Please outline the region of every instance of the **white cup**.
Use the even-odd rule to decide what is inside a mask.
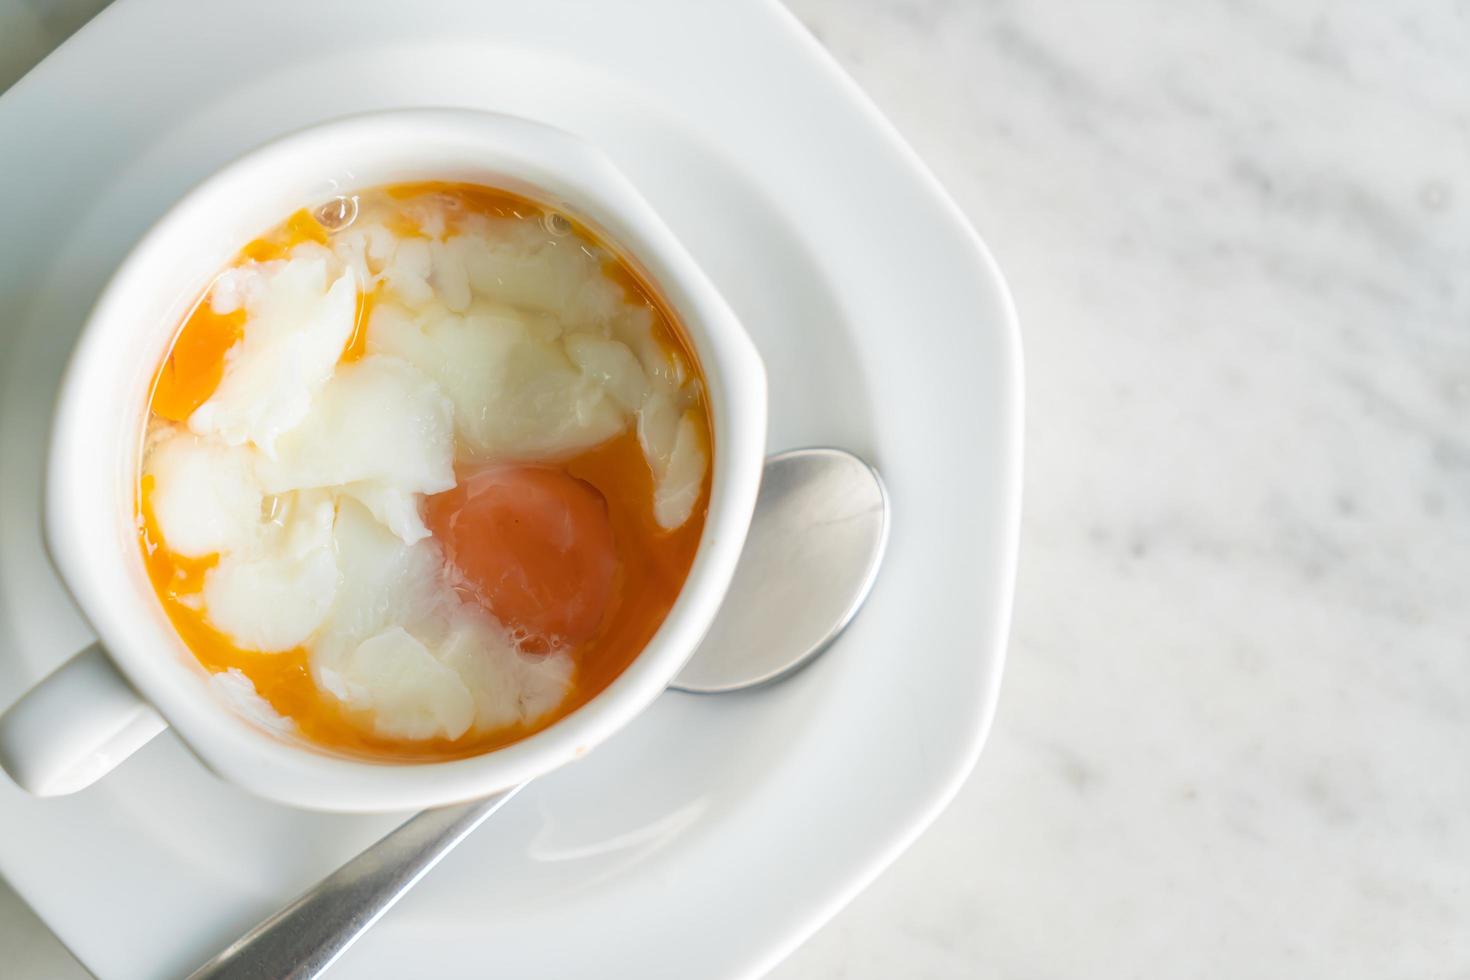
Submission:
[[[63,378],[53,427],[44,496],[46,540],[53,562],[100,640],[44,679],[0,718],[0,764],[20,786],[40,796],[73,792],[97,780],[167,726],[215,773],[260,796],[300,807],[345,811],[421,808],[482,796],[527,780],[583,755],[639,713],[667,687],[708,629],[732,577],[756,499],[764,451],[766,408],[764,371],[754,345],[716,289],[644,198],[599,150],[570,134],[526,120],[466,110],[422,109],[360,115],[312,127],[251,152],[193,189],[146,234],[116,272],[90,315]],[[634,662],[604,691],[546,729],[505,747],[456,761],[403,764],[344,757],[258,724],[234,707],[175,633],[145,573],[134,520],[139,449],[151,380],[183,316],[211,278],[251,239],[298,208],[356,189],[398,181],[464,180],[529,191],[587,221],[627,250],[679,316],[704,371],[712,429],[712,486],[702,539],[684,586],[663,624]]]

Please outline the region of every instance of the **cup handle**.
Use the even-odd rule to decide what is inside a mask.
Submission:
[[[0,765],[18,786],[39,797],[55,796],[76,792],[101,778],[166,727],[164,719],[133,690],[107,657],[100,644],[95,642],[51,673],[0,716]]]

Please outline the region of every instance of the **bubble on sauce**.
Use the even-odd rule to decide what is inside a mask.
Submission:
[[[335,198],[317,207],[313,213],[315,220],[330,233],[346,229],[357,219],[359,212],[359,198],[355,195],[343,195]]]

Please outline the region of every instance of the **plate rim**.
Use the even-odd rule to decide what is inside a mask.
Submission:
[[[1024,359],[1019,318],[1010,287],[990,249],[957,202],[878,105],[796,15],[777,0],[757,0],[806,51],[808,57],[844,90],[844,94],[900,157],[953,224],[962,230],[974,247],[980,266],[996,293],[1003,319],[996,326],[1008,363],[1003,373],[1011,382],[1001,413],[1012,418],[1003,438],[1008,456],[1003,471],[1009,475],[1001,501],[1004,554],[991,557],[999,563],[996,619],[989,643],[994,652],[982,686],[984,693],[970,739],[947,781],[937,787],[925,806],[915,812],[903,831],[874,852],[871,858],[835,893],[755,966],[749,976],[760,977],[773,970],[848,905],[897,860],[948,807],[977,766],[995,719],[1008,654],[1018,568],[1024,468]]]
[[[747,5],[762,12],[771,27],[800,44],[806,57],[840,88],[845,98],[903,161],[906,169],[972,245],[979,268],[1002,313],[991,327],[1007,363],[1001,374],[1009,382],[1003,398],[997,398],[997,413],[1004,423],[996,425],[1006,457],[999,468],[1007,478],[997,482],[995,526],[1002,547],[986,557],[995,585],[985,591],[996,615],[988,635],[981,634],[982,649],[989,651],[987,668],[978,677],[983,691],[963,746],[956,746],[946,781],[937,783],[922,807],[916,806],[904,822],[903,831],[871,849],[870,857],[834,886],[828,900],[812,903],[762,955],[747,960],[751,977],[767,973],[818,930],[892,864],[949,804],[976,766],[995,719],[1013,617],[1021,523],[1024,450],[1024,368],[1019,321],[1012,296],[996,260],[963,211],[897,129],[834,57],[795,15],[776,0],[755,0]],[[12,85],[0,98],[34,84],[38,68],[119,16],[121,9],[136,6],[141,0],[115,0]],[[9,862],[0,849],[0,872],[75,958],[90,970],[89,965],[5,870]]]

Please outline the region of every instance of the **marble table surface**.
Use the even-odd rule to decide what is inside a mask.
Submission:
[[[1463,0],[1198,0],[1077,4],[1056,0],[793,0],[792,6],[926,158],[989,242],[1010,279],[1022,319],[1029,386],[1024,530],[1016,615],[999,717],[977,770],[949,811],[897,864],[773,974],[779,980],[877,980],[889,978],[1470,977],[1470,601],[1470,337],[1470,5]],[[96,0],[0,0],[0,88],[91,13]],[[0,940],[7,976],[61,978],[84,975],[12,893],[0,886]]]

